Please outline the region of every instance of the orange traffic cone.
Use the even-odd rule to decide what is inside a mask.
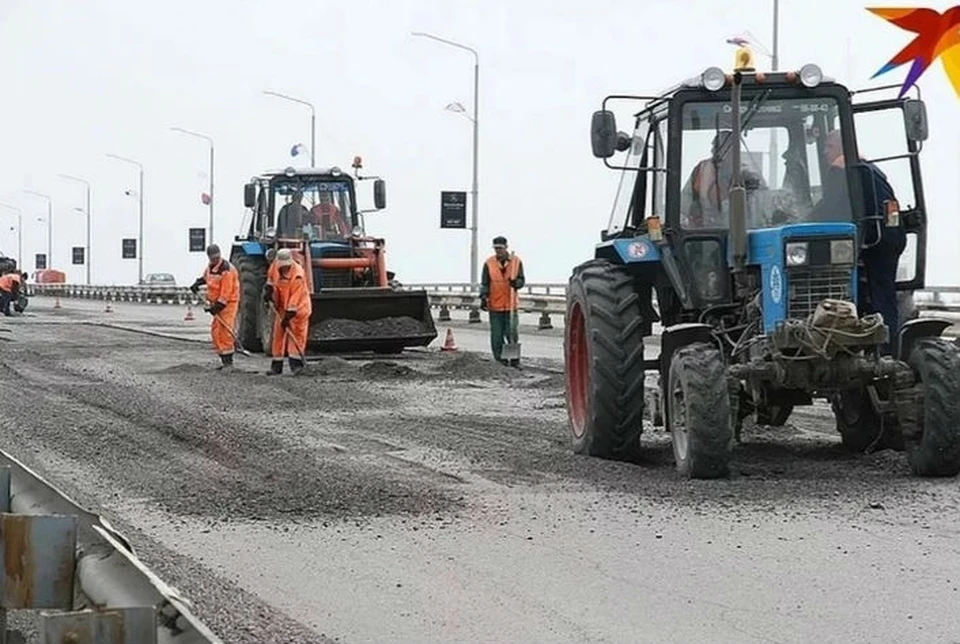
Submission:
[[[112,313],[112,309],[110,301],[111,300],[107,300],[106,306],[104,312],[107,313]]]
[[[455,343],[454,337],[451,329],[448,327],[444,343],[441,347],[441,351],[457,351],[458,349]]]
[[[194,321],[195,319],[194,313],[193,313],[191,304],[188,301],[187,306],[186,314],[183,321]]]
[[[57,294],[55,301],[54,309],[61,309],[60,297]]]

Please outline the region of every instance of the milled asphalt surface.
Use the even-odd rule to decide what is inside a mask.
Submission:
[[[106,517],[130,538],[144,562],[194,601],[197,614],[227,642],[960,642],[960,484],[957,479],[922,480],[911,477],[902,453],[851,456],[841,451],[828,413],[821,407],[799,410],[787,427],[775,431],[747,428],[731,480],[690,482],[676,475],[669,445],[661,430],[648,429],[643,464],[615,463],[575,456],[569,451],[559,362],[545,354],[520,374],[463,351],[486,350],[485,329],[453,323],[460,353],[414,352],[393,361],[323,359],[309,377],[265,377],[266,359],[236,357],[242,373],[216,374],[209,346],[84,324],[103,321],[102,305],[65,300],[60,311],[35,297],[29,317],[0,321],[10,341],[0,342],[0,435],[5,449]],[[110,323],[202,338],[205,319],[189,324],[167,307],[116,306]],[[538,354],[559,346],[558,332],[527,332],[521,341]]]

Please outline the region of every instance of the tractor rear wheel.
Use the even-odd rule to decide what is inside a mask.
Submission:
[[[238,338],[243,347],[249,351],[260,352],[269,349],[269,337],[263,339],[261,327],[261,318],[263,291],[266,281],[267,264],[263,257],[247,255],[239,255],[234,262],[240,274],[241,288],[241,294],[238,315]]]
[[[842,445],[851,452],[862,453],[872,446],[875,450],[886,449],[904,449],[893,418],[882,418],[874,409],[865,387],[859,387],[840,392],[832,398],[831,405],[835,416],[837,431],[841,434]]]
[[[671,435],[678,472],[690,478],[705,479],[718,478],[728,475],[734,440],[734,420],[730,402],[731,391],[723,358],[715,346],[705,343],[695,343],[677,350],[672,357],[668,377],[667,400],[667,422]]]
[[[926,338],[919,341],[909,357],[909,363],[917,375],[922,392],[922,408],[919,413],[921,437],[907,441],[907,453],[913,472],[921,477],[954,476],[960,473],[960,375],[960,348],[955,344],[940,338]]]
[[[576,453],[612,459],[629,460],[637,456],[643,425],[644,394],[643,323],[639,301],[631,275],[624,269],[604,260],[591,260],[575,268],[568,284],[564,347],[567,407],[573,449]]]

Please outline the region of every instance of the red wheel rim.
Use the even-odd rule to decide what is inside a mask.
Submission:
[[[585,319],[580,303],[574,303],[570,313],[570,319],[566,322],[568,326],[567,365],[566,371],[567,379],[568,407],[568,414],[574,436],[578,438],[584,436],[587,413],[587,390],[589,381],[588,368],[589,363]]]

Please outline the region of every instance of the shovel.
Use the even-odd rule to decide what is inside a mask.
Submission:
[[[236,351],[247,357],[252,357],[252,354],[243,347],[234,331],[226,323],[218,314],[213,316],[228,332],[234,340],[234,347]]]
[[[298,353],[299,360],[306,366],[305,352],[301,348],[299,344],[288,327],[284,327],[283,329],[288,340],[291,342]],[[279,318],[279,314],[273,302],[270,302],[271,308],[275,316]]]
[[[508,335],[512,342],[508,342],[503,345],[501,356],[502,360],[513,361],[518,361],[521,356],[521,347],[518,337],[518,300],[517,291],[510,285],[512,303]],[[517,270],[519,263],[513,266],[511,281],[517,279]],[[511,251],[511,263],[514,258],[514,253]]]

